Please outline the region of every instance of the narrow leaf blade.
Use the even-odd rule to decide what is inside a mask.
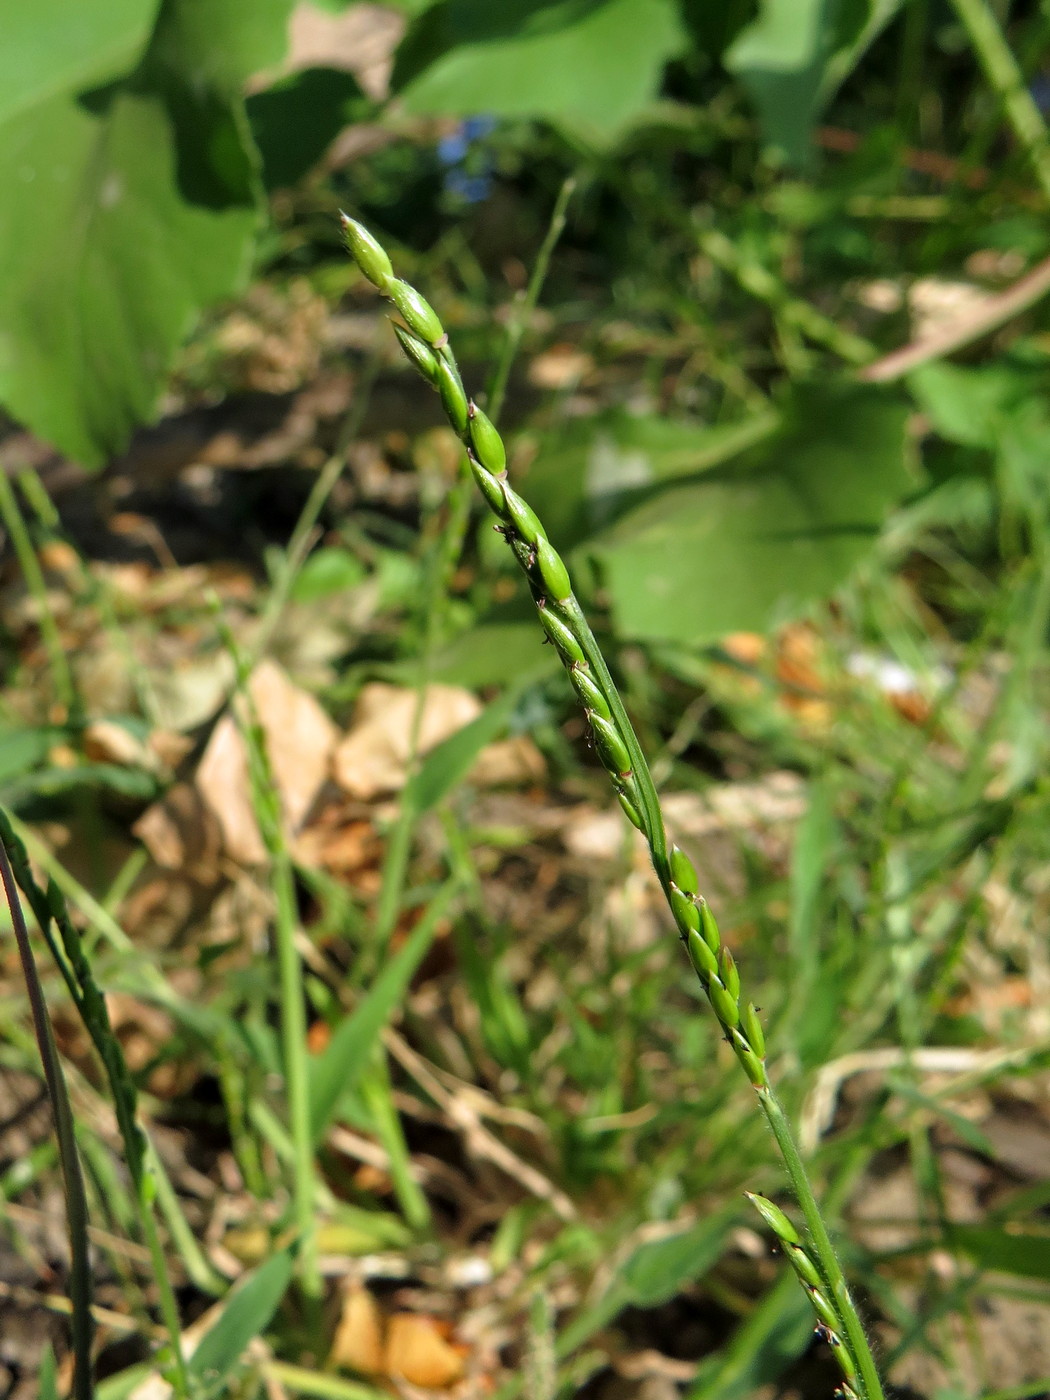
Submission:
[[[432,749],[406,787],[403,800],[420,814],[433,809],[467,773],[484,747],[497,738],[504,728],[520,696],[520,683],[491,704],[478,716]]]
[[[411,980],[431,944],[447,900],[439,897],[416,926],[402,947],[386,964],[373,986],[355,1009],[337,1027],[324,1051],[311,1065],[310,1082],[311,1123],[315,1141],[320,1139],[326,1130],[341,1096],[360,1079],[382,1030],[394,1009],[403,998]]]
[[[232,1294],[217,1323],[206,1333],[187,1365],[189,1376],[213,1393],[221,1386],[239,1361],[247,1345],[268,1326],[287,1289],[292,1276],[293,1261],[290,1251],[282,1251],[271,1258]]]

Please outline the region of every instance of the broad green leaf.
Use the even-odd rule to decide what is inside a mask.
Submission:
[[[254,9],[244,0],[174,0],[165,9],[147,55],[131,79],[100,92],[59,94],[20,111],[0,126],[0,180],[14,192],[0,229],[0,400],[34,431],[86,465],[98,465],[125,445],[134,427],[150,416],[172,355],[204,306],[235,291],[247,277],[258,218],[258,185],[237,89],[245,74],[280,50],[287,6],[274,0]]]
[[[347,124],[363,119],[375,106],[363,93],[351,74],[335,69],[315,68],[292,74],[270,87],[249,97],[246,106],[253,137],[261,158],[264,184],[271,190],[293,186],[316,165],[334,139]]]
[[[766,142],[782,151],[797,165],[805,164],[810,156],[810,133],[821,106],[821,76],[830,52],[831,27],[829,11],[836,7],[836,0],[764,0],[759,17],[737,38],[725,56],[726,68],[738,75],[756,105]]]
[[[800,393],[787,411],[782,429],[729,467],[707,473],[696,481],[667,487],[627,513],[583,546],[599,563],[617,627],[626,636],[695,644],[736,630],[764,630],[836,588],[875,541],[887,512],[909,486],[904,433],[907,408],[896,399],[860,389]]]
[[[706,428],[691,422],[616,410],[590,419],[571,423],[552,446],[547,446],[529,472],[522,486],[558,548],[565,552],[666,483],[699,475],[730,460],[774,431],[780,422],[775,412],[757,413],[739,423]]]
[[[64,735],[62,730],[51,727],[18,727],[0,730],[0,783],[6,783],[31,771],[44,762],[50,750]]]
[[[720,59],[729,45],[739,32],[754,16],[754,0],[723,0],[715,6],[710,0],[680,0],[680,8],[684,22],[698,50],[713,59]]]
[[[311,602],[354,587],[364,579],[366,570],[357,556],[345,549],[333,547],[324,547],[313,552],[305,562],[296,579],[291,592],[292,600],[299,603]]]
[[[157,60],[181,71],[187,80],[200,87],[206,86],[229,96],[239,95],[246,79],[281,62],[287,48],[289,19],[294,0],[175,0],[165,7],[153,47]]]
[[[218,1321],[204,1336],[187,1364],[191,1379],[203,1387],[206,1394],[217,1394],[251,1341],[262,1333],[269,1324],[286,1291],[292,1277],[292,1256],[287,1250],[272,1257],[231,1294]]]
[[[997,423],[1004,409],[1019,394],[1018,376],[1003,364],[977,369],[962,367],[940,361],[934,361],[915,370],[909,377],[909,386],[938,434],[948,441],[967,446],[990,448],[995,446]]]
[[[995,480],[1000,508],[1015,509],[1025,518],[1045,517],[1049,505],[1046,466],[1050,453],[1050,411],[1047,406],[1047,377],[1043,367],[1005,361],[979,368],[966,368],[938,362],[923,366],[910,377],[909,386],[939,435],[949,442],[992,453],[996,464]]]
[[[409,112],[424,114],[532,117],[563,125],[596,144],[609,144],[657,95],[664,65],[685,47],[686,35],[672,0],[502,0],[443,0],[427,10],[409,31],[398,52],[393,81]]]
[[[410,982],[430,946],[447,902],[438,897],[420,920],[398,952],[388,959],[374,984],[358,1005],[336,1028],[323,1052],[310,1065],[310,1117],[315,1141],[322,1137],[341,1097],[359,1081],[382,1031],[393,1010],[403,999]]]
[[[543,647],[543,636],[533,614],[514,621],[483,621],[472,627],[436,654],[430,672],[432,679],[473,689],[504,682],[508,676],[525,672],[538,673],[541,667],[548,672],[557,669],[557,656],[551,647]]]
[[[618,1281],[628,1294],[632,1303],[643,1308],[654,1307],[671,1299],[686,1285],[702,1274],[716,1262],[721,1253],[729,1226],[738,1213],[735,1208],[730,1212],[723,1211],[682,1232],[643,1244],[632,1254],[623,1267]]]
[[[149,38],[160,0],[49,0],[0,0],[0,118],[1,124],[20,111],[67,91],[121,77],[136,65]]]
[[[998,1228],[964,1225],[951,1225],[950,1240],[954,1247],[972,1257],[981,1269],[1050,1281],[1050,1234],[1020,1234]]]
[[[810,158],[812,129],[823,108],[871,42],[900,9],[902,0],[803,0],[763,0],[758,17],[739,34],[725,55],[725,66],[738,76],[757,106],[765,140],[799,166]]]

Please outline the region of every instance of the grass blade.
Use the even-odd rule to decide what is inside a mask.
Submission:
[[[499,735],[506,725],[530,677],[526,678],[509,689],[474,719],[432,749],[407,784],[403,796],[403,801],[411,806],[417,816],[434,808],[466,774],[482,750]]]
[[[402,999],[414,974],[428,950],[455,891],[452,886],[446,886],[432,902],[397,954],[388,960],[375,982],[356,1008],[337,1027],[323,1053],[314,1060],[310,1068],[310,1112],[311,1130],[315,1144],[323,1137],[342,1095],[360,1079],[367,1067],[380,1035],[392,1012]]]
[[[735,1333],[725,1351],[704,1361],[697,1379],[686,1393],[685,1400],[746,1400],[762,1387],[777,1381],[789,1365],[805,1351],[813,1335],[813,1312],[789,1271],[785,1271],[779,1280]]]
[[[38,1392],[39,1400],[59,1400],[56,1363],[53,1350],[49,1342],[45,1348],[41,1359],[38,1377]]]
[[[268,1260],[247,1279],[229,1298],[218,1321],[205,1335],[188,1363],[190,1380],[210,1395],[220,1391],[250,1342],[268,1326],[286,1292],[292,1277],[293,1261],[290,1251],[282,1251]]]

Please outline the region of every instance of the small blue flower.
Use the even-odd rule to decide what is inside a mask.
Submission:
[[[442,164],[448,166],[458,164],[465,158],[470,144],[467,136],[464,123],[452,133],[441,138],[438,144],[438,155]]]
[[[1036,75],[1029,84],[1029,91],[1036,105],[1044,115],[1050,112],[1050,71],[1045,71]]]
[[[444,188],[447,193],[468,204],[481,203],[489,194],[492,184],[491,172],[492,162],[487,152],[478,148],[495,127],[495,118],[483,115],[466,119],[453,131],[439,140],[437,150],[439,160],[446,169]]]

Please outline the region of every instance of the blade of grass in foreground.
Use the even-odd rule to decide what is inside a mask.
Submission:
[[[601,651],[573,591],[568,571],[537,516],[507,480],[507,452],[494,422],[467,396],[448,338],[434,310],[413,287],[395,277],[388,254],[364,227],[343,215],[347,247],[366,278],[392,303],[404,322],[393,327],[407,358],[439,394],[447,419],[465,447],[471,475],[529,583],[540,623],[563,663],[586,716],[596,754],[607,771],[626,817],[643,833],[674,922],[713,1011],[752,1086],[775,1139],[809,1235],[804,1244],[785,1214],[762,1198],[751,1198],[780,1240],[816,1314],[819,1328],[830,1341],[844,1379],[842,1395],[867,1400],[884,1400],[873,1356],[785,1113],[767,1075],[764,1035],[755,1006],[743,997],[739,972],[730,951],[724,947],[712,912],[700,893],[697,871],[683,851],[668,842],[659,798],[646,760]]]
[[[85,1190],[75,1138],[74,1123],[64,1076],[47,1010],[44,994],[33,956],[27,927],[6,846],[0,838],[0,877],[9,909],[27,989],[33,1023],[54,1120],[63,1181],[71,1255],[70,1294],[72,1305],[72,1339],[75,1364],[73,1390],[76,1400],[91,1400],[93,1393],[91,1356],[94,1330],[91,1309],[92,1290],[87,1231],[88,1217]]]
[[[170,1343],[172,1384],[175,1397],[187,1397],[189,1386],[182,1349],[178,1309],[155,1214],[157,1183],[151,1164],[157,1161],[138,1121],[137,1092],[120,1043],[112,1028],[104,996],[96,981],[78,931],[70,918],[63,893],[52,880],[45,891],[36,883],[24,845],[15,834],[6,813],[0,810],[0,840],[13,888],[15,879],[30,903],[47,944],[65,980],[70,996],[106,1072],[133,1190],[133,1198],[140,1230],[149,1250],[162,1315]]]

